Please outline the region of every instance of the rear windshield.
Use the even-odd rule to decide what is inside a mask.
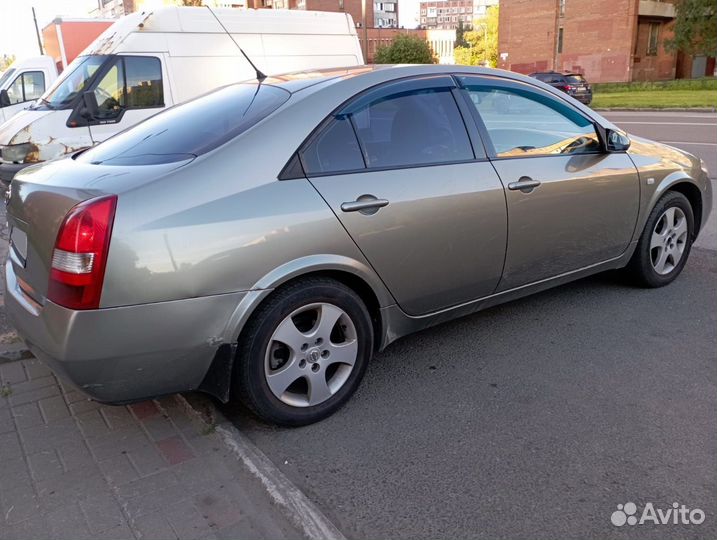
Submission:
[[[78,161],[109,165],[143,165],[175,162],[199,156],[221,145],[245,131],[277,109],[288,100],[290,93],[282,88],[266,85],[245,83],[228,86],[162,112],[115,136],[78,156]]]
[[[578,84],[585,83],[585,80],[583,76],[578,74],[573,74],[571,75],[566,75],[566,79],[568,83]]]

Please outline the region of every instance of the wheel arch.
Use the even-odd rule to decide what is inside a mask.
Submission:
[[[687,198],[692,208],[694,216],[694,223],[695,227],[694,234],[695,239],[701,228],[702,220],[703,204],[701,191],[698,186],[689,180],[685,179],[683,180],[679,180],[672,184],[665,190],[663,194],[672,191],[680,193]]]
[[[227,325],[224,336],[225,343],[236,343],[248,321],[257,308],[278,288],[311,277],[328,277],[344,284],[356,292],[363,300],[371,317],[375,335],[374,346],[378,347],[382,341],[382,326],[381,309],[396,302],[381,280],[369,266],[357,260],[342,256],[317,255],[300,258],[280,266],[259,280],[245,296],[234,311]]]

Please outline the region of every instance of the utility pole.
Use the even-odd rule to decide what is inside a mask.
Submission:
[[[362,0],[361,6],[362,20],[363,39],[364,45],[363,44],[364,63],[368,64],[368,39],[367,16],[367,8],[366,4],[367,0]]]
[[[32,11],[34,23],[38,45],[40,53],[40,55],[43,55],[44,53],[41,39],[40,34],[38,27],[36,16],[35,7],[31,7]]]

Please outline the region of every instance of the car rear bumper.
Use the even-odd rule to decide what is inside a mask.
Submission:
[[[590,94],[578,94],[572,95],[573,98],[582,103],[586,105],[589,105],[592,101],[593,96],[592,93],[588,93]]]
[[[158,303],[83,311],[74,311],[47,301],[42,306],[36,303],[19,288],[12,264],[8,261],[5,271],[5,304],[8,317],[33,354],[48,365],[57,375],[73,384],[90,396],[102,402],[121,403],[181,391],[194,390],[200,385],[222,340],[227,323],[245,293],[237,293]]]

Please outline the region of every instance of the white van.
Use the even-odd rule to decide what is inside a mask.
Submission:
[[[273,10],[209,9],[205,7],[166,7],[124,16],[101,34],[63,73],[53,86],[29,109],[19,113],[0,127],[0,181],[9,182],[18,170],[35,163],[64,156],[97,143],[174,104],[179,103],[220,86],[256,77],[256,72],[238,49],[234,39],[260,71],[267,75],[313,68],[328,68],[363,64],[363,57],[354,24],[349,14],[293,10]]]
[[[0,74],[0,124],[11,118],[18,112],[28,107],[43,94],[46,90],[58,77],[58,72],[53,58],[47,55],[18,60],[10,65],[7,70]]]

